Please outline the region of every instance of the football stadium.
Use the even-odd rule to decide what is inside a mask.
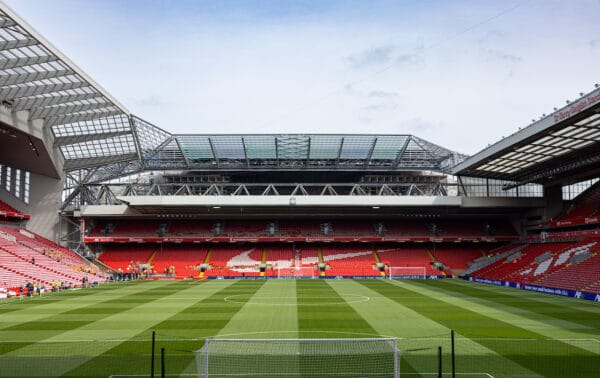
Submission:
[[[0,1],[0,377],[552,377],[600,377],[600,85],[591,83],[592,90],[554,110],[472,155],[461,154],[413,133],[217,133],[214,128],[195,133],[178,133],[133,114],[11,8]]]

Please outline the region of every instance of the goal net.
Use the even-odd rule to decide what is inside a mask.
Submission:
[[[400,374],[399,355],[396,338],[337,338],[333,339],[206,339],[204,346],[196,352],[196,364],[199,377],[285,377],[383,377],[398,378]]]
[[[388,267],[388,279],[394,279],[398,278],[403,279],[426,279],[426,268],[421,266],[422,267]]]
[[[312,267],[298,267],[294,268],[292,267],[290,268],[278,268],[277,275],[278,278],[315,278],[316,270]]]

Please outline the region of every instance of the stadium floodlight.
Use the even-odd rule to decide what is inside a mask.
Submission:
[[[196,364],[198,377],[291,377],[391,377],[396,378],[400,377],[400,356],[396,338],[308,338],[304,339],[206,339],[204,346],[196,352]]]
[[[388,267],[388,279],[427,279],[426,271],[426,267],[420,266],[422,267]]]

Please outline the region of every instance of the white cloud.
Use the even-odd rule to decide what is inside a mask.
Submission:
[[[359,69],[388,64],[393,60],[394,56],[394,46],[380,46],[378,47],[374,47],[368,48],[360,52],[355,54],[349,55],[346,59],[354,69],[355,68]]]

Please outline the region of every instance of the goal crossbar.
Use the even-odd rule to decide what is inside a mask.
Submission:
[[[396,378],[400,376],[399,352],[396,338],[324,338],[272,339],[226,339],[210,338],[205,340],[204,346],[195,352],[198,377],[223,377],[230,376],[253,377],[271,376],[306,377],[340,376],[349,377],[385,377]]]
[[[277,278],[315,278],[315,269],[312,267],[308,267],[304,267],[278,268],[277,273]]]
[[[388,279],[400,278],[425,279],[427,278],[426,271],[426,267],[420,266],[415,266],[411,267],[388,267]]]

